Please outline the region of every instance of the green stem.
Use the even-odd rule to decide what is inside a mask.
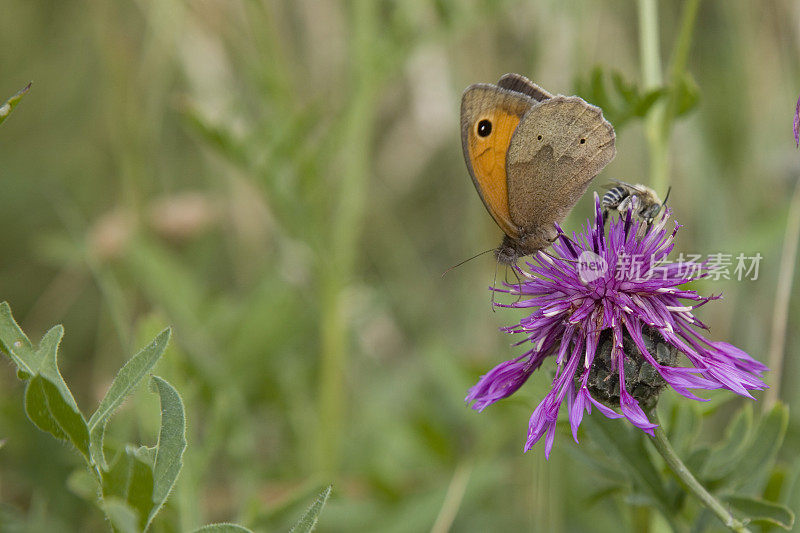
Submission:
[[[671,78],[675,79],[685,71],[688,60],[688,56],[692,40],[692,37],[697,16],[700,0],[687,0],[682,14],[680,32],[672,52],[670,70],[670,74]]]
[[[640,33],[639,38],[641,67],[644,85],[646,89],[657,88],[662,84],[661,63],[659,47],[658,7],[657,0],[638,0]]]
[[[681,81],[685,73],[699,6],[701,0],[686,0],[682,14],[680,30],[671,55],[669,73],[669,83],[674,87]],[[664,138],[668,140],[671,132],[672,126],[678,111],[678,105],[677,98],[671,95],[666,105],[667,109],[663,117],[662,129]]]
[[[651,441],[669,467],[685,488],[710,510],[732,531],[739,533],[746,533],[750,531],[742,522],[738,520],[710,493],[703,486],[694,476],[678,456],[669,441],[658,417],[656,409],[653,409],[650,414],[654,423],[659,424],[654,430],[654,435]]]
[[[377,28],[375,4],[371,0],[360,0],[352,3],[353,28],[352,41],[352,89],[348,107],[341,123],[342,145],[341,172],[337,173],[340,185],[330,233],[328,261],[320,265],[322,285],[321,347],[319,405],[321,435],[318,439],[319,469],[325,473],[333,473],[337,469],[346,409],[344,376],[347,365],[348,337],[347,311],[344,306],[343,295],[345,288],[351,283],[357,260],[361,232],[367,205],[367,189],[370,170],[370,144],[373,137],[374,122],[379,81],[373,71]]]
[[[657,0],[638,0],[639,28],[640,61],[644,90],[650,90],[657,89],[663,85],[658,18],[658,7]],[[668,168],[668,160],[667,139],[663,126],[666,109],[664,102],[658,102],[648,114],[645,120],[645,135],[647,140],[650,159],[650,185],[657,191],[665,190],[667,184]]]
[[[668,96],[655,104],[645,119],[645,132],[650,158],[650,181],[653,188],[659,191],[667,190],[669,170],[668,148],[672,125],[677,113],[677,100],[673,90]],[[638,0],[640,61],[644,89],[649,90],[658,89],[664,85],[660,52],[660,44],[658,18],[658,0]],[[672,88],[676,87],[685,72],[700,0],[687,0],[684,5],[679,33],[671,55],[668,84]]]

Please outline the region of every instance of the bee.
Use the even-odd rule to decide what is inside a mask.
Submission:
[[[616,185],[610,188],[604,195],[601,202],[603,212],[604,222],[610,210],[614,210],[623,213],[631,209],[633,198],[637,199],[637,210],[634,214],[642,220],[649,226],[660,212],[669,197],[670,189],[662,202],[654,190],[641,184],[634,185],[618,180],[612,180]]]

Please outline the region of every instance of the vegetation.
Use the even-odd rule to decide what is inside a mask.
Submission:
[[[800,83],[796,2],[681,2],[371,1],[149,0],[83,3],[7,0],[0,22],[1,100],[34,83],[0,112],[1,225],[0,338],[4,371],[0,371],[0,531],[140,531],[195,531],[236,531],[442,531],[719,531],[723,523],[684,491],[644,434],[620,421],[588,414],[575,444],[565,420],[549,462],[539,448],[522,454],[528,416],[552,384],[551,368],[541,370],[516,394],[479,414],[465,407],[462,398],[483,372],[523,350],[497,327],[518,322],[521,313],[488,309],[494,264],[487,254],[441,277],[446,268],[499,242],[500,232],[482,207],[464,167],[457,124],[461,90],[473,82],[495,82],[505,72],[521,72],[554,93],[578,94],[603,107],[617,127],[617,157],[595,182],[597,191],[609,177],[648,184],[669,196],[675,219],[685,226],[676,253],[762,255],[757,279],[699,280],[692,289],[726,298],[697,312],[715,340],[727,340],[778,371],[765,377],[772,388],[755,402],[718,390],[703,404],[665,392],[658,409],[673,449],[706,487],[753,530],[789,527],[800,508],[800,474],[799,301],[794,297],[800,164],[790,125]],[[588,194],[563,226],[575,231],[593,211]],[[171,459],[160,464],[154,445]]]

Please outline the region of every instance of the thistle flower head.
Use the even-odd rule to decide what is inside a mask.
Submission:
[[[793,122],[793,132],[797,147],[800,147],[800,98],[799,96],[796,106]]]
[[[553,245],[554,257],[538,252],[520,273],[524,280],[504,291],[522,297],[518,302],[500,306],[531,309],[531,314],[504,330],[526,336],[519,344],[530,343],[527,351],[515,359],[500,364],[485,375],[470,390],[465,400],[477,411],[514,393],[549,356],[555,358],[555,374],[549,394],[539,403],[530,419],[525,452],[545,436],[545,454],[549,457],[554,440],[557,415],[565,399],[574,440],[584,414],[595,407],[609,418],[624,418],[651,435],[655,425],[649,421],[643,407],[651,408],[660,389],[667,384],[683,396],[700,401],[689,389],[727,389],[751,398],[748,391],[766,388],[759,376],[768,368],[729,343],[709,340],[698,332],[708,328],[696,318],[693,310],[720,296],[703,297],[692,290],[681,289],[680,285],[708,275],[709,266],[704,263],[666,263],[679,225],[667,228],[670,215],[668,208],[651,227],[634,217],[635,205],[625,214],[610,219],[607,232],[599,198],[595,193],[595,222],[587,220],[585,231],[568,238],[563,234]],[[684,354],[689,366],[678,366],[678,352]]]

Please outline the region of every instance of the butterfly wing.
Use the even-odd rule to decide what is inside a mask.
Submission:
[[[559,95],[537,104],[529,110],[520,122],[511,140],[507,157],[510,220],[524,233],[562,221],[584,193],[592,180],[615,156],[615,134],[612,126],[603,118],[601,110],[578,97],[567,97]]]
[[[467,167],[476,188],[485,206],[495,221],[508,236],[515,238],[519,235],[519,229],[512,221],[509,211],[509,199],[506,166],[507,152],[513,135],[523,116],[536,103],[531,98],[522,93],[511,91],[487,84],[476,84],[467,88],[462,96],[461,117],[462,146]]]
[[[502,76],[496,85],[502,88],[527,95],[537,101],[543,101],[552,98],[553,95],[524,76],[514,73],[509,73]]]

